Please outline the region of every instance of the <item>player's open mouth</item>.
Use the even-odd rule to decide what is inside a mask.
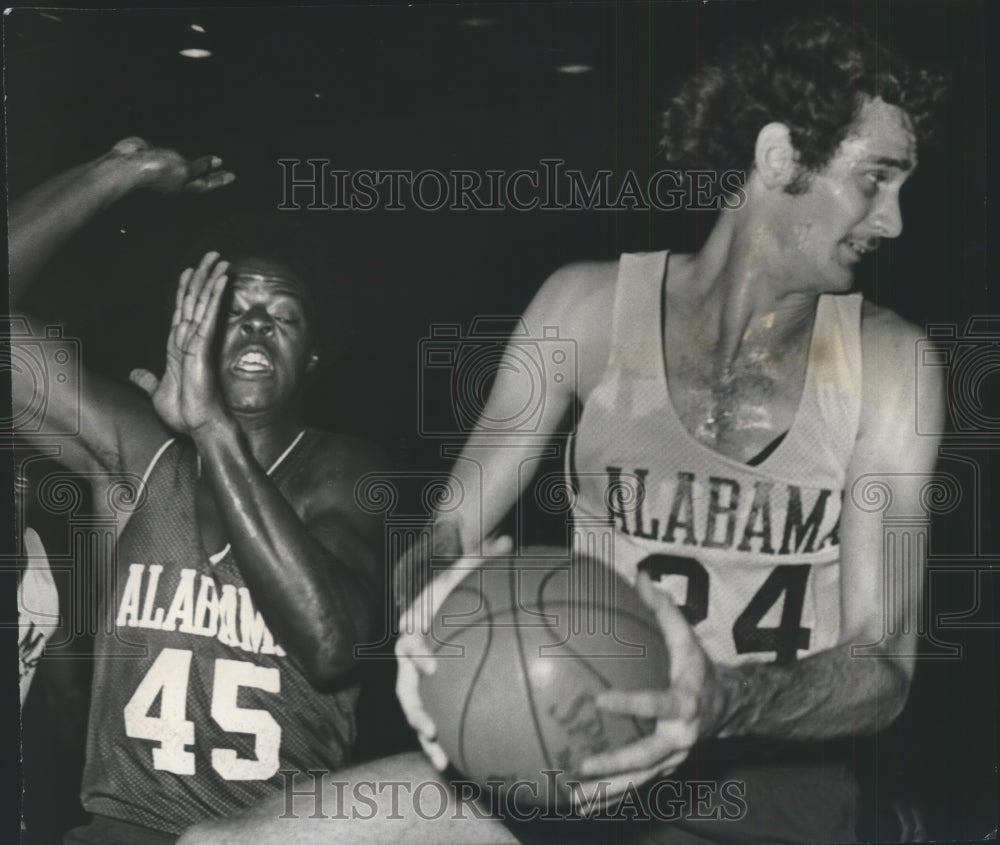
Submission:
[[[263,351],[259,349],[247,349],[239,356],[232,367],[233,371],[245,375],[253,376],[271,374],[274,370],[274,366],[269,356]]]
[[[878,241],[855,239],[857,238],[848,238],[843,242],[851,256],[852,263],[859,261],[866,255],[875,251],[878,245]]]

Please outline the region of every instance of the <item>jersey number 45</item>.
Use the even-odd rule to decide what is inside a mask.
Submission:
[[[185,747],[195,743],[195,724],[186,718],[187,691],[192,657],[191,650],[164,648],[150,667],[124,709],[125,730],[129,737],[157,742],[159,746],[151,749],[154,769],[182,775],[195,775],[195,755]],[[211,705],[211,716],[224,731],[253,735],[255,759],[241,758],[233,748],[212,748],[210,765],[225,780],[267,780],[279,770],[281,727],[271,714],[263,710],[237,707],[239,687],[254,687],[273,693],[280,693],[280,674],[278,669],[257,666],[249,662],[219,658],[215,660]],[[156,698],[160,696],[160,715],[149,715]]]

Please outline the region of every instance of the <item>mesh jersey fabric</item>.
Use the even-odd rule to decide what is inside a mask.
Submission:
[[[98,634],[83,790],[83,806],[91,812],[174,834],[203,819],[230,814],[280,790],[283,771],[336,770],[347,764],[355,735],[356,684],[330,692],[317,692],[276,642],[255,603],[229,547],[210,557],[203,550],[195,512],[199,456],[185,440],[165,443],[146,472],[143,503],[127,524],[118,543],[113,604],[107,608],[108,631]],[[283,493],[297,469],[307,462],[323,435],[307,429],[269,472]]]

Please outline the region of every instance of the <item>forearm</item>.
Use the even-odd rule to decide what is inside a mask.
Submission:
[[[524,490],[535,475],[541,462],[551,448],[546,440],[517,434],[503,436],[476,432],[471,435],[451,470],[451,481],[460,497],[460,506],[435,515],[435,522],[454,524],[460,529],[462,552],[474,552],[485,539],[495,535]]]
[[[254,458],[244,435],[234,422],[228,422],[194,438],[202,459],[203,470],[214,494],[240,570],[258,607],[281,645],[314,682],[326,684],[351,666],[354,645],[365,635],[374,599],[374,588],[312,535],[302,520]]]
[[[42,264],[56,248],[91,219],[137,186],[140,175],[139,169],[121,157],[105,156],[62,173],[37,187],[11,205],[9,215],[9,259],[12,303],[18,303]]]
[[[444,497],[448,507],[438,509],[432,516],[430,544],[425,546],[418,542],[410,546],[396,564],[394,575],[394,601],[397,611],[401,612],[408,608],[429,583],[443,574],[451,562],[467,555],[476,555],[488,538],[495,534],[521,491],[517,461],[497,461],[497,437],[490,439],[473,434],[452,469],[448,481],[450,492]],[[514,456],[513,449],[501,452],[504,457]],[[531,471],[522,475],[530,478]]]
[[[746,664],[735,667],[717,667],[721,691],[721,711],[717,735],[721,737],[750,736],[800,740],[820,740],[876,732],[888,726],[900,713],[905,703],[909,686],[909,677],[904,667],[894,659],[882,656],[851,656],[850,646],[841,646],[790,664]]]

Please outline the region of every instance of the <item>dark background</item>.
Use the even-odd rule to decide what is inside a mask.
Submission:
[[[310,411],[314,425],[364,434],[386,447],[401,470],[442,470],[441,441],[421,437],[418,428],[419,344],[434,323],[467,323],[477,315],[520,313],[549,272],[566,262],[661,248],[695,249],[714,221],[713,214],[646,211],[277,211],[283,193],[278,158],[329,158],[342,169],[539,169],[542,157],[558,157],[589,175],[602,168],[645,175],[666,165],[656,158],[659,111],[678,82],[734,43],[789,15],[828,13],[867,25],[891,49],[951,74],[950,97],[938,146],[920,151],[920,168],[901,195],[905,232],[858,269],[858,285],[872,298],[918,323],[953,322],[998,311],[986,266],[986,29],[983,3],[913,0],[903,3],[723,3],[407,6],[84,11],[16,9],[4,19],[8,186],[11,199],[56,172],[99,156],[120,138],[135,134],[190,155],[218,154],[239,178],[225,190],[203,197],[130,196],[73,238],[49,264],[26,305],[81,340],[87,366],[123,380],[136,365],[159,371],[176,274],[204,248],[219,247],[246,221],[289,236],[318,272],[339,357],[315,386]],[[856,743],[857,767],[873,800],[865,813],[871,834],[892,839],[891,818],[879,813],[898,791],[917,799],[938,838],[980,838],[996,825],[996,629],[949,634],[964,645],[963,660],[921,662],[911,703],[899,724],[877,740]],[[37,829],[56,829],[72,816],[79,754],[65,668],[41,666],[25,724],[26,812]],[[963,507],[936,525],[931,552],[942,558],[970,549],[969,531],[979,531],[982,555],[995,548],[988,504],[965,499]],[[366,750],[377,754],[405,741],[384,676],[375,685]],[[969,606],[969,585],[964,582],[933,595],[936,611]],[[183,58],[178,51],[193,46],[212,51],[208,59]],[[589,64],[586,74],[559,73],[564,64]],[[55,525],[53,546],[65,541]]]

